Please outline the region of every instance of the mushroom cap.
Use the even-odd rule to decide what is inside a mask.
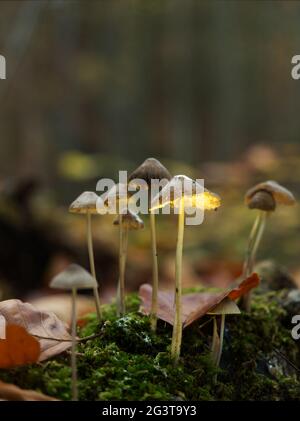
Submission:
[[[185,202],[185,207],[191,207],[206,210],[216,210],[221,204],[221,200],[218,195],[206,189],[194,180],[184,175],[176,175],[171,179],[167,185],[163,187],[159,193],[153,199],[151,205],[151,210],[162,208],[168,205],[175,207],[179,207],[181,198],[183,195]]]
[[[246,192],[245,199],[246,204],[249,205],[252,198],[257,192],[261,191],[265,191],[271,194],[276,203],[276,204],[293,205],[297,202],[296,201],[294,195],[287,189],[275,181],[270,180],[260,183],[251,188]]]
[[[122,215],[122,225],[126,228],[130,230],[138,230],[144,228],[144,223],[142,219],[140,218],[138,214],[134,213],[128,209],[127,213],[123,214]],[[119,224],[119,219],[117,218],[113,223],[113,224],[118,226]]]
[[[83,192],[74,202],[73,201],[69,208],[69,212],[74,213],[79,213],[84,214],[88,213],[95,214],[97,213],[97,207],[96,205],[98,197],[96,193],[89,191],[85,191],[87,192]]]
[[[139,179],[145,180],[147,184],[148,188],[151,187],[151,180],[170,180],[172,177],[166,167],[161,164],[161,162],[154,158],[148,158],[135,170],[130,174],[129,178],[129,182],[132,182],[132,180]],[[135,184],[134,182],[130,185]]]
[[[75,264],[70,264],[66,269],[54,277],[50,283],[50,287],[55,289],[70,290],[74,288],[79,289],[92,289],[98,286],[96,279],[87,271],[79,265]]]
[[[251,198],[247,206],[251,209],[257,209],[268,212],[273,211],[276,209],[276,202],[274,199],[272,194],[264,190],[259,190],[261,191],[256,192]]]
[[[237,305],[234,301],[227,297],[224,299],[215,307],[208,313],[206,314],[213,315],[222,315],[235,314],[239,314],[241,313]]]

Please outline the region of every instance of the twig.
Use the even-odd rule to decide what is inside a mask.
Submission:
[[[282,352],[275,348],[274,351],[284,359],[285,359],[285,361],[299,373],[300,373],[300,369],[283,354]]]
[[[31,336],[33,336],[39,339],[50,340],[52,340],[60,342],[72,342],[72,339],[64,339],[52,337],[47,337],[34,334]],[[80,343],[97,338],[97,337],[101,336],[101,333],[97,333],[97,334],[90,335],[82,338],[77,338],[77,342]]]

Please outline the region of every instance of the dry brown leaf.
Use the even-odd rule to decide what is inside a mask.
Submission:
[[[15,401],[56,401],[57,399],[48,396],[38,392],[31,390],[25,390],[18,387],[12,384],[5,383],[0,380],[0,400]]]
[[[182,320],[183,328],[185,328],[211,311],[216,307],[227,297],[231,299],[235,299],[246,293],[251,289],[255,287],[259,284],[259,278],[256,273],[240,283],[237,288],[232,287],[221,292],[209,292],[186,294],[182,296]],[[158,310],[157,314],[158,318],[172,325],[174,320],[175,311],[174,300],[174,290],[170,291],[159,291],[158,296]],[[142,303],[140,310],[143,314],[149,315],[151,310],[152,285],[144,284],[140,288],[139,293]]]
[[[12,325],[6,324],[6,339],[0,339],[0,368],[10,368],[18,366],[27,364],[34,363],[38,360],[40,353],[40,345],[37,339],[30,335],[23,327],[16,325]]]
[[[42,361],[61,353],[65,351],[71,347],[71,337],[67,330],[67,326],[53,313],[40,311],[30,304],[21,302],[20,300],[14,299],[0,302],[0,315],[4,316],[7,324],[14,324],[22,327],[31,335],[38,339],[41,349],[39,361]]]
[[[51,312],[55,313],[57,317],[61,320],[65,322],[69,325],[71,324],[71,301],[70,294],[63,294],[59,294],[51,295],[40,297],[30,300],[30,303],[37,309],[41,311]],[[96,311],[93,297],[89,297],[81,295],[78,295],[76,300],[77,316],[78,320],[88,314]]]
[[[0,339],[5,339],[6,337],[6,320],[4,316],[0,315]]]

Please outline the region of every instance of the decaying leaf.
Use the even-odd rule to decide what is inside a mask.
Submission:
[[[0,315],[0,339],[5,339],[6,337],[6,320],[4,316],[2,315]]]
[[[243,281],[236,287],[232,287],[220,292],[209,292],[186,294],[182,296],[182,320],[183,328],[188,326],[205,315],[209,313],[211,314],[227,298],[229,300],[233,300],[248,292],[259,284],[259,276],[255,273]],[[175,311],[174,300],[174,291],[159,291],[158,296],[158,310],[157,314],[158,318],[172,325],[174,320]],[[149,315],[151,310],[152,285],[144,284],[140,288],[139,293],[142,303],[140,310],[143,314]],[[220,306],[218,312],[214,314],[220,314]],[[224,307],[222,314],[226,314]],[[228,310],[228,300],[226,305]],[[230,311],[234,311],[232,307]]]
[[[241,282],[237,287],[233,289],[229,292],[228,297],[233,300],[235,300],[239,298],[243,295],[248,293],[251,289],[256,288],[259,284],[259,277],[257,273],[253,273],[253,274]]]
[[[21,302],[20,300],[14,299],[0,302],[0,315],[5,317],[7,325],[17,325],[22,327],[31,335],[38,339],[41,351],[38,361],[42,361],[63,352],[71,347],[71,337],[67,330],[67,326],[53,313],[40,311],[30,304]]]
[[[12,384],[5,383],[0,380],[0,400],[15,401],[56,401],[57,399],[48,396],[38,392],[31,390],[25,390],[18,387]]]
[[[40,345],[37,339],[30,335],[23,327],[16,325],[12,325],[6,324],[6,339],[0,339],[0,368],[10,368],[18,366],[37,362],[39,358],[40,354]]]
[[[63,294],[58,294],[45,296],[36,298],[29,302],[37,309],[41,311],[50,311],[56,314],[58,318],[69,325],[71,324],[71,302],[70,295],[62,293]],[[77,318],[79,320],[87,314],[95,312],[96,310],[93,297],[89,297],[81,295],[78,295],[76,300]]]

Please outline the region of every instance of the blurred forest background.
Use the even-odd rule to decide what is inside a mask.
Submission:
[[[292,1],[269,1],[125,0],[58,0],[2,1],[0,5],[0,52],[7,60],[7,81],[0,81],[0,273],[7,290],[21,296],[41,286],[46,287],[50,277],[68,262],[75,260],[86,265],[85,220],[67,214],[67,206],[84,190],[94,190],[99,177],[116,178],[118,169],[131,171],[147,157],[153,156],[161,160],[171,171],[205,179],[206,186],[222,195],[223,207],[217,215],[208,215],[203,226],[186,230],[186,285],[203,281],[223,285],[239,274],[249,231],[255,215],[243,206],[244,191],[255,182],[272,178],[284,184],[297,195],[300,172],[300,83],[291,79],[291,57],[300,53],[300,3]],[[290,267],[297,282],[299,270],[299,208],[280,209],[271,219],[259,254]],[[99,217],[95,222],[95,243],[100,282],[110,285],[116,282],[117,233],[108,220]],[[148,224],[143,232],[133,234],[128,266],[128,284],[134,288],[151,277]],[[176,230],[168,228],[177,221],[161,217],[159,239],[162,278],[171,283]]]

